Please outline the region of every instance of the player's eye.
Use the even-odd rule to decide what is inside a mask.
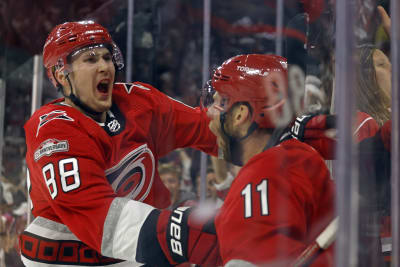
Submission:
[[[227,98],[222,98],[220,102],[220,106],[221,108],[225,108],[227,106],[228,100]]]
[[[88,55],[90,56],[85,57],[84,62],[93,63],[97,62],[97,57],[93,55]]]
[[[112,58],[111,54],[107,53],[109,54],[105,54],[103,57],[104,60],[107,61],[111,61],[112,59]]]

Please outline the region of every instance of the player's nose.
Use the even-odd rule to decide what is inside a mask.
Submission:
[[[98,63],[97,67],[99,72],[109,71],[110,69],[110,68],[114,65],[109,63],[111,62],[102,58],[98,61]]]
[[[207,116],[212,120],[217,119],[219,117],[220,111],[216,109],[214,105],[212,105],[208,108],[207,112]]]

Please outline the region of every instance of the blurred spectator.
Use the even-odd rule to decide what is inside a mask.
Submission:
[[[379,153],[379,146],[367,140],[363,144],[369,148],[370,152],[361,153],[359,161],[366,164],[360,170],[360,177],[364,180],[360,185],[360,193],[361,195],[359,211],[360,209],[359,242],[360,244],[358,261],[360,265],[370,264],[374,266],[391,266],[391,260],[392,245],[391,236],[391,189],[390,174],[390,154],[386,153]],[[386,54],[381,50],[373,46],[364,45],[359,48],[357,55],[360,63],[357,69],[357,85],[356,90],[357,108],[367,113],[381,126],[391,118],[391,64]],[[390,39],[390,18],[383,7],[377,7],[381,18],[383,28]]]
[[[26,225],[28,207],[26,202],[17,201],[19,196],[24,198],[23,189],[19,185],[15,185],[3,176],[0,176],[0,183],[1,191],[0,200],[0,255],[0,266],[15,267],[23,266],[19,256],[18,235],[22,232]]]
[[[327,98],[324,92],[321,88],[322,83],[321,80],[317,77],[313,75],[307,75],[305,81],[305,88],[304,103],[306,110],[307,114],[309,112],[311,113],[325,110],[328,105],[330,105],[326,102]]]
[[[216,208],[222,207],[223,201],[218,195],[218,191],[216,187],[215,187],[217,176],[213,168],[212,167],[208,167],[206,173],[206,183],[205,200],[207,204],[211,204]],[[198,175],[196,181],[197,179],[197,195],[200,200],[201,188],[201,177],[202,176]]]
[[[19,255],[18,240],[18,236],[23,230],[27,223],[27,215],[28,209],[26,199],[26,185],[24,161],[23,156],[25,152],[25,147],[23,138],[12,136],[7,136],[5,139],[5,144],[3,148],[3,166],[0,177],[0,248],[3,254],[0,257],[5,265],[0,265],[0,266],[15,267],[19,267],[23,266]]]
[[[372,46],[365,45],[358,49],[357,54],[359,60],[359,64],[357,64],[356,73],[357,80],[355,94],[356,103],[357,109],[368,114],[381,126],[391,117],[391,64],[388,57],[380,50]]]
[[[170,192],[171,202],[169,209],[174,209],[181,206],[192,206],[196,204],[196,196],[193,192],[184,190],[181,189],[182,172],[180,167],[171,161],[170,163],[161,163],[158,168],[161,180]]]
[[[194,191],[194,184],[191,177],[192,158],[189,156],[187,151],[191,151],[192,149],[188,148],[190,149],[184,148],[186,149],[178,149],[171,152],[167,155],[161,158],[160,157],[159,163],[163,163],[163,164],[167,163],[174,164],[180,168],[181,168],[180,188],[185,191]]]

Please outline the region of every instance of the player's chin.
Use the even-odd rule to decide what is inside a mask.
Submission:
[[[211,122],[210,120],[209,127],[210,131],[217,137],[219,137],[221,134],[221,132],[218,127],[217,123],[213,120]]]
[[[95,111],[96,110],[98,112],[104,112],[108,111],[111,107],[112,103],[111,98],[110,100],[104,101],[100,101],[96,103]]]

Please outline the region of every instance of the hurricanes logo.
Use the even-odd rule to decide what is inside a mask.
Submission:
[[[145,144],[132,151],[127,155],[116,165],[106,171],[106,175],[107,179],[118,196],[133,199],[139,201],[143,201],[147,196],[150,191],[153,182],[155,170],[155,160],[152,152]]]

